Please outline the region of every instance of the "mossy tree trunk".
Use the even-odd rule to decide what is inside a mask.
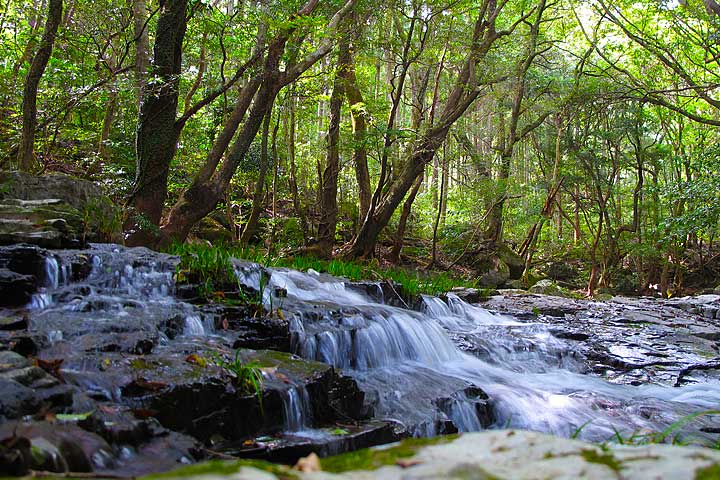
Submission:
[[[124,230],[128,231],[127,244],[132,245],[151,243],[154,232],[148,231],[148,222],[153,225],[159,225],[167,192],[167,182],[170,164],[175,154],[181,129],[176,123],[182,56],[182,47],[187,25],[187,8],[188,0],[165,0],[158,21],[149,78],[153,80],[147,83],[143,89],[138,121],[136,144],[136,175],[129,202],[131,211]]]

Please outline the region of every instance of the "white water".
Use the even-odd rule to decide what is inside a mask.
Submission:
[[[312,415],[310,399],[307,390],[302,386],[292,386],[283,392],[283,412],[284,416],[285,430],[291,432],[296,432],[308,429],[312,424]]]
[[[170,263],[159,264],[154,255],[148,251],[135,251],[136,257],[126,255],[129,250],[110,245],[99,245],[94,248],[90,272],[86,280],[70,285],[70,266],[58,261],[54,256],[46,257],[44,286],[33,296],[27,308],[36,311],[51,343],[56,343],[71,336],[99,331],[136,331],[153,326],[165,319],[179,317],[182,322],[182,334],[189,336],[205,336],[213,332],[214,318],[200,315],[192,305],[177,301],[175,296],[174,265]]]
[[[601,378],[580,373],[571,345],[553,336],[543,325],[518,321],[466,303],[454,295],[448,295],[448,305],[438,298],[424,297],[424,311],[420,313],[378,304],[357,291],[346,289],[343,283],[326,276],[274,269],[269,287],[287,289],[287,301],[308,306],[316,303],[324,313],[298,313],[291,320],[295,348],[300,355],[335,365],[354,377],[375,406],[376,415],[402,422],[418,435],[437,434],[437,422],[443,418],[433,403],[436,398],[457,392],[447,415],[461,431],[479,429],[481,425],[471,403],[462,399],[462,390],[469,384],[478,386],[491,397],[496,426],[525,428],[568,436],[584,425],[581,436],[597,440],[608,440],[616,429],[625,433],[646,429],[659,431],[686,414],[720,406],[720,384],[716,382],[674,388],[657,385],[635,387],[609,383]],[[463,353],[455,344],[458,336],[479,343],[478,356]]]
[[[37,293],[33,294],[27,307],[30,310],[42,310],[48,308],[53,304],[52,291],[57,290],[59,286],[66,285],[69,280],[69,266],[65,265],[60,265],[57,259],[53,256],[48,256],[45,258],[44,273],[44,283],[39,289]]]

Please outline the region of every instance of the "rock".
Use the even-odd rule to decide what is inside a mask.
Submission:
[[[235,239],[232,232],[214,218],[208,216],[202,219],[192,230],[192,234],[199,239],[208,241],[214,244],[227,244],[232,243]]]
[[[60,384],[58,380],[39,368],[30,364],[26,358],[12,351],[0,351],[0,400],[0,417],[12,419],[35,413],[42,407],[51,411],[71,404],[73,390],[71,386]]]
[[[219,478],[219,474],[235,479],[274,479],[294,477],[304,480],[365,480],[375,478],[387,480],[420,479],[515,479],[519,480],[572,479],[602,480],[613,478],[632,480],[705,480],[715,479],[720,468],[720,452],[706,448],[669,445],[653,445],[633,446],[609,444],[603,447],[578,440],[561,438],[539,433],[513,430],[497,430],[452,437],[442,437],[426,439],[409,439],[392,446],[370,449],[320,460],[320,471],[302,472],[271,464],[239,462],[229,462],[195,466],[167,474],[164,478],[187,478],[191,476],[196,480],[207,480]]]
[[[496,252],[499,259],[507,265],[509,273],[509,279],[516,280],[521,278],[525,268],[525,264],[524,259],[508,246],[507,244],[502,243],[496,246]]]
[[[473,288],[455,287],[449,292],[455,295],[462,300],[468,303],[477,303],[485,300],[488,296],[493,295],[497,293],[496,291],[489,291],[487,290],[483,291]]]
[[[489,265],[487,270],[482,274],[478,280],[478,284],[483,287],[490,288],[495,288],[502,285],[511,278],[509,266],[499,258],[496,257],[489,260]]]
[[[11,422],[0,425],[0,440],[4,443],[13,438],[24,438],[30,441],[32,454],[26,460],[30,469],[58,472],[90,472],[96,469],[106,468],[110,466],[108,459],[112,458],[112,449],[101,437],[72,425],[53,424],[46,422]]]
[[[295,434],[291,432],[283,433],[273,436],[267,436],[249,440],[236,447],[229,446],[221,449],[226,453],[242,458],[260,458],[265,460],[287,464],[293,464],[303,457],[313,454],[325,457],[369,447],[398,441],[400,438],[396,432],[397,425],[391,422],[373,421],[356,425],[342,425],[342,427],[331,427],[320,429],[311,437],[306,437],[300,432]]]
[[[538,281],[528,290],[532,293],[545,295],[558,296],[563,296],[560,289],[553,281],[548,279]]]
[[[28,243],[47,248],[73,248],[84,245],[88,241],[98,242],[105,241],[122,242],[120,209],[108,198],[103,195],[99,187],[90,182],[64,175],[37,176],[20,172],[0,172],[0,244]]]
[[[22,330],[27,329],[28,325],[28,320],[27,316],[23,315],[23,316],[0,317],[0,330],[5,331],[9,331]]]
[[[24,244],[14,244],[0,247],[0,268],[5,268],[17,273],[24,275],[34,276],[44,280],[45,259],[50,255],[48,251],[34,245]]]
[[[0,306],[16,306],[28,304],[32,295],[37,290],[37,279],[33,276],[20,274],[4,268],[0,268]],[[9,328],[13,330],[18,328]]]

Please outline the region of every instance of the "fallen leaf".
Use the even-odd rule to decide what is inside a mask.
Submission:
[[[155,381],[149,381],[141,377],[139,377],[133,381],[134,385],[139,388],[144,390],[153,391],[159,391],[167,387],[166,383]]]
[[[61,367],[65,359],[58,359],[44,360],[36,357],[35,362],[36,366],[37,366],[53,376],[64,382],[64,379],[60,371],[60,367]]]
[[[228,330],[229,328],[229,323],[227,319],[228,318],[223,318],[222,323],[222,329],[224,330]]]
[[[396,464],[402,468],[408,468],[412,466],[418,465],[423,463],[422,461],[415,459],[401,459],[396,461]]]
[[[193,354],[188,355],[185,360],[187,362],[193,364],[195,364],[201,367],[206,367],[208,363],[206,359],[201,356],[197,354],[193,353]]]
[[[77,422],[85,420],[91,415],[92,415],[93,411],[88,412],[76,414],[56,414],[55,416],[57,420],[62,421],[73,422]]]
[[[293,468],[296,470],[303,472],[315,472],[322,471],[319,457],[315,453],[311,453],[311,454],[305,457],[300,458],[297,462]]]

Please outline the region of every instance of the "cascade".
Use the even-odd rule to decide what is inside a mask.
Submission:
[[[644,429],[659,431],[685,415],[720,405],[720,382],[674,388],[660,385],[629,386],[611,383],[599,377],[584,374],[571,344],[554,336],[544,324],[524,322],[471,305],[451,293],[446,300],[424,296],[421,312],[386,305],[332,277],[314,272],[305,273],[274,268],[265,297],[279,290],[286,292],[285,298],[272,298],[272,302],[287,302],[286,312],[296,311],[290,320],[294,350],[303,357],[329,363],[355,378],[378,417],[398,421],[416,435],[430,435],[443,432],[443,421],[449,419],[461,432],[487,427],[488,419],[478,413],[477,402],[462,393],[477,386],[489,394],[492,413],[492,426],[525,428],[568,436],[582,428],[581,436],[593,440],[608,440],[616,429],[633,432]],[[647,410],[671,413],[653,417]],[[438,400],[451,396],[440,408]]]
[[[283,412],[285,424],[285,430],[289,432],[297,432],[307,429],[312,423],[312,415],[310,399],[307,390],[304,386],[296,386],[292,385],[283,394]]]

